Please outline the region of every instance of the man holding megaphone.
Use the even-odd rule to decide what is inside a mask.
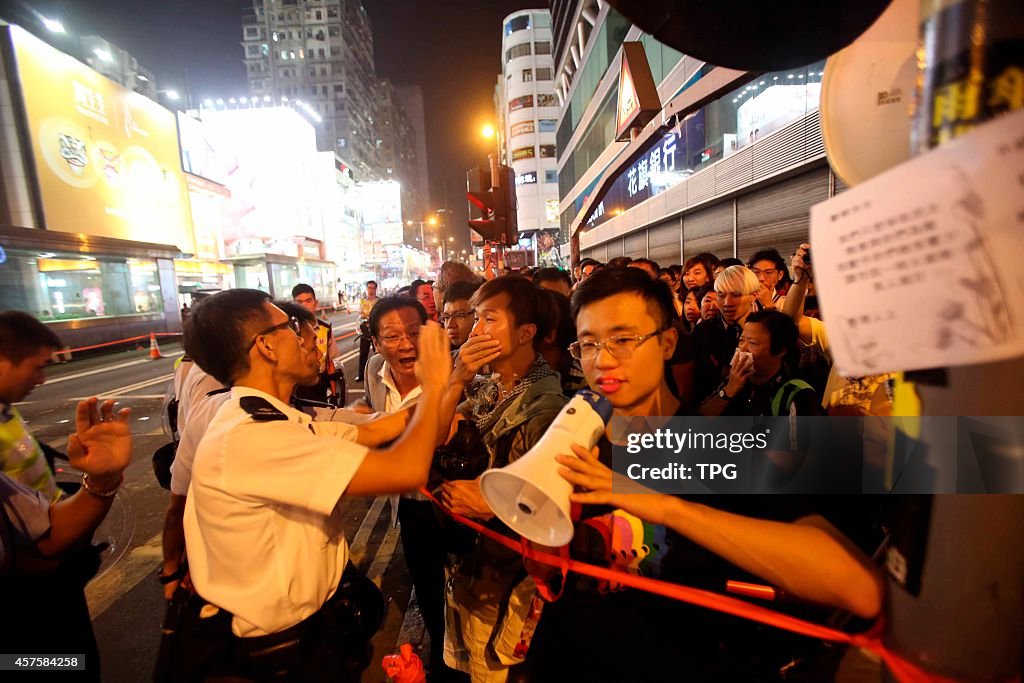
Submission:
[[[606,437],[591,451],[574,446],[575,455],[557,455],[561,475],[578,488],[571,500],[583,504],[583,519],[595,519],[616,507],[647,522],[642,526],[645,546],[650,553],[641,569],[664,580],[722,592],[728,579],[743,579],[748,572],[810,602],[842,607],[860,617],[873,618],[880,610],[882,585],[866,558],[807,503],[805,496],[705,496],[697,502],[661,494],[621,494],[612,491],[611,445]],[[760,673],[751,668],[754,630],[739,620],[637,590],[601,593],[593,583],[570,574],[562,599],[545,606],[527,661],[530,672],[541,680],[582,680],[593,681],[662,680],[666,674],[666,658],[690,680],[748,679]],[[671,358],[676,341],[672,295],[667,286],[633,269],[604,269],[582,283],[571,298],[579,338],[570,350],[580,361],[589,386],[611,402],[616,417],[672,416],[680,413],[680,405],[665,382],[664,363]],[[775,642],[768,653],[774,660],[756,662],[759,667],[783,666],[793,659],[792,642]],[[573,554],[588,537],[578,523]],[[722,653],[722,643],[739,643],[739,651]]]

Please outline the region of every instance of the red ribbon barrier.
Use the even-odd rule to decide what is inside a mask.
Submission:
[[[738,599],[704,590],[631,574],[573,560],[564,552],[558,555],[539,551],[527,545],[525,540],[517,541],[494,531],[443,506],[437,498],[424,488],[422,492],[449,517],[530,560],[558,568],[564,575],[570,571],[739,617],[813,638],[850,645],[870,651],[878,655],[897,679],[903,683],[956,683],[951,679],[929,673],[887,649],[881,639],[883,623],[880,617],[868,632],[852,634],[784,614]]]

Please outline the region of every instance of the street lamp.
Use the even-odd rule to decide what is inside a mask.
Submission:
[[[420,235],[418,239],[421,248],[425,249],[424,225],[428,224],[432,226],[436,226],[438,222],[436,216],[432,216],[425,221],[419,221],[407,220],[406,223],[407,226],[419,225],[419,229]],[[437,242],[436,237],[433,242]]]
[[[175,101],[179,100],[180,96],[178,92],[174,89],[158,89],[156,94],[165,94],[168,100]]]
[[[42,17],[41,20],[46,29],[53,33],[61,34],[65,34],[66,32],[65,28],[62,23],[58,20]]]
[[[481,135],[485,138],[489,139],[494,137],[495,133],[494,127],[490,124],[485,124],[481,129]]]

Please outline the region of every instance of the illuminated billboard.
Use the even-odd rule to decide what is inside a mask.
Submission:
[[[187,192],[179,160],[175,115],[144,96],[126,89],[71,57],[60,52],[15,26],[10,28],[43,208],[45,226],[51,230],[115,238],[172,244],[188,254],[194,251]]]
[[[287,107],[267,107],[253,109],[203,110],[202,120],[180,116],[182,163],[188,172],[220,184],[230,193],[221,231],[227,256],[269,252],[299,257],[304,239],[324,240],[323,203],[330,198],[321,197],[325,181],[330,187],[336,185],[334,164],[324,165],[316,149],[315,128],[298,113]]]
[[[385,245],[403,244],[404,238],[401,207],[401,185],[394,181],[384,181],[382,182],[360,183],[356,186],[361,200],[361,214],[364,231],[364,241],[368,243],[376,242]]]

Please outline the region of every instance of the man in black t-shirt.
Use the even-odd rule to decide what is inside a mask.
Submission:
[[[572,552],[580,558],[578,543],[595,538],[586,529],[611,510],[643,520],[644,542],[652,553],[639,564],[640,572],[676,583],[723,592],[726,580],[758,577],[795,596],[817,603],[842,607],[863,618],[873,618],[881,607],[882,583],[865,558],[816,511],[814,499],[796,496],[705,496],[692,500],[660,494],[612,493],[611,445],[605,438],[591,453],[577,447],[575,456],[558,456],[564,477],[586,492],[574,494],[573,500],[584,505]],[[536,680],[750,680],[731,652],[723,657],[723,648],[738,641],[747,656],[764,632],[738,619],[636,590],[607,592],[590,581],[569,574],[562,599],[545,606],[526,662]],[[581,283],[571,301],[579,339],[570,349],[580,361],[590,387],[608,398],[616,416],[673,416],[681,411],[665,380],[664,361],[672,357],[677,335],[669,323],[674,313],[671,295],[665,284],[624,270],[607,269]],[[790,655],[794,646],[791,638],[768,648],[774,655]]]

